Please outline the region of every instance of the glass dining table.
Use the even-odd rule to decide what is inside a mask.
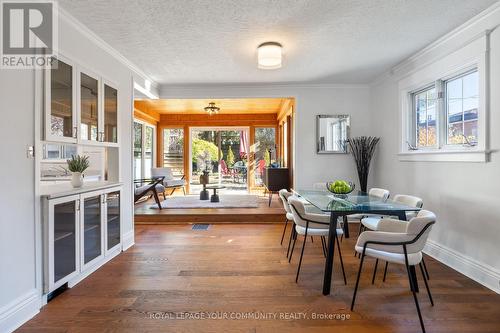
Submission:
[[[366,193],[362,192],[355,192],[345,195],[336,195],[325,190],[309,190],[295,190],[297,194],[322,211],[330,214],[329,233],[327,248],[327,256],[325,264],[323,287],[323,295],[329,295],[331,288],[331,282],[333,267],[335,240],[338,218],[343,216],[344,220],[343,224],[345,237],[349,238],[349,232],[347,220],[347,216],[353,214],[375,214],[395,216],[402,220],[406,220],[406,212],[419,211],[419,208],[404,205],[400,203],[389,200],[384,201],[377,197],[370,196]]]

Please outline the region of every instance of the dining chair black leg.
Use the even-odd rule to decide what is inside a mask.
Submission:
[[[283,231],[281,240],[280,244],[282,245],[285,234],[287,227],[288,220],[286,217],[285,222],[285,223]]]
[[[296,282],[297,284],[300,271],[303,255],[304,253],[305,245],[307,241],[307,228],[306,226],[305,234],[303,242],[303,244],[299,261],[297,270],[295,282]]]
[[[388,266],[388,262],[386,260],[385,266],[383,280],[384,283],[386,279],[387,270]]]
[[[377,269],[379,259],[376,259],[374,270],[372,278],[372,285],[373,285],[375,280]]]
[[[312,235],[311,237],[311,243],[313,243],[314,242],[313,237]]]
[[[357,292],[359,284],[360,277],[365,256],[365,247],[362,252],[360,264],[355,287],[352,301],[351,306],[351,311],[353,311],[356,297]]]
[[[290,263],[292,258],[295,245],[297,238],[297,234],[295,233],[292,246],[289,259],[289,263]]]
[[[342,256],[339,240],[337,236],[335,236],[337,244],[341,266],[343,277],[345,285],[347,285],[347,282],[344,267]]]
[[[287,249],[287,259],[289,256],[291,246],[291,242],[293,238],[296,231],[295,230],[293,222],[292,224],[292,229],[290,234],[289,241]]]
[[[426,276],[422,263],[422,262],[419,264],[420,268],[424,281],[427,291],[431,305],[434,306],[433,298],[432,297]]]
[[[427,279],[428,280],[430,280],[430,278],[426,265],[423,255],[422,257],[422,261],[423,267],[425,271]]]
[[[425,328],[418,301],[416,289],[417,289],[416,284],[414,280],[415,276],[412,272],[410,268],[411,267],[408,262],[408,257],[407,250],[405,245],[403,245],[405,260],[405,264],[408,276],[411,292],[412,292],[416,308],[422,330],[423,333],[426,333]]]
[[[326,258],[326,242],[324,236],[321,236],[322,248],[324,257]]]

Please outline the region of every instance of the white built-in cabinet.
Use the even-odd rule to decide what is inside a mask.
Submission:
[[[44,245],[45,251],[45,292],[48,293],[67,283],[70,285],[75,284],[92,272],[121,251],[121,224],[120,201],[121,187],[113,187],[79,194],[55,198],[45,198],[44,205],[45,209],[44,230],[46,241]]]
[[[51,68],[45,70],[45,102],[44,135],[45,141],[91,144],[95,144],[107,146],[118,146],[118,94],[117,85],[98,74],[62,56],[57,56],[52,62]]]

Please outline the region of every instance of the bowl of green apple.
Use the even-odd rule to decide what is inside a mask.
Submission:
[[[326,185],[327,189],[332,193],[336,195],[343,196],[344,196],[350,193],[355,189],[355,185],[354,183],[343,180],[337,180],[333,182],[327,182]]]

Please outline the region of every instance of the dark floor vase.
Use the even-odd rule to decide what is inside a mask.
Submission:
[[[367,186],[370,164],[376,147],[380,139],[376,137],[367,137],[364,136],[352,138],[348,140],[350,148],[356,164],[359,179],[360,187],[361,192],[367,192]]]

